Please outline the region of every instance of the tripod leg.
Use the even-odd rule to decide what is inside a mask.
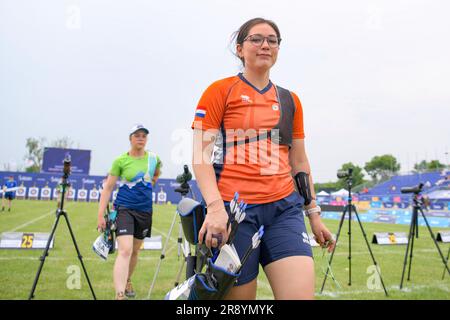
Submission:
[[[419,216],[418,217],[418,212],[416,212],[416,224],[415,222],[416,227],[415,234],[416,234],[416,238],[419,238],[419,230],[418,226],[419,226],[418,220]]]
[[[350,206],[348,207],[349,215],[349,221],[348,219],[349,225],[348,231],[349,249],[348,261],[349,263],[349,280],[348,285],[351,286],[351,230],[352,212],[352,206]]]
[[[446,257],[447,265],[449,260],[450,254],[450,246],[447,254],[447,259]],[[445,267],[444,269],[442,279],[443,280],[444,280],[446,272],[445,273],[446,269]]]
[[[187,240],[185,239],[183,244],[183,241],[180,242],[180,245],[182,245],[183,260],[176,278],[175,285],[176,286],[179,284],[182,272],[185,264],[186,264],[186,279],[187,279],[193,275],[195,266],[196,265],[192,264],[193,260],[195,263],[195,258],[191,254],[190,246]],[[182,239],[182,232],[180,238]]]
[[[408,253],[410,248],[411,240],[412,242],[412,237],[414,237],[414,228],[413,230],[416,221],[414,215],[414,208],[410,224],[410,228],[408,236],[408,240],[406,249],[404,261],[403,266],[401,281],[400,285],[400,289],[402,289],[403,285],[404,275],[406,267],[408,257]]]
[[[334,248],[331,254],[329,262],[327,266],[327,270],[324,278],[320,292],[321,293],[322,293],[330,270],[331,265],[334,255],[336,249],[340,234],[341,230],[345,217],[346,213],[348,209],[347,206],[346,206],[341,217],[336,237],[336,243]]]
[[[361,230],[367,246],[373,262],[376,268],[378,274],[386,296],[388,296],[388,294],[382,277],[379,268],[378,270],[378,265],[376,261],[372,251],[364,229],[359,217],[358,212],[357,212],[355,207],[353,207],[353,209],[355,212],[355,214]]]
[[[91,292],[94,299],[95,301],[96,299],[96,297],[92,286],[86,270],[85,266],[83,262],[81,253],[80,252],[77,244],[75,238],[74,234],[71,227],[70,222],[68,218],[67,213],[63,211],[62,214],[65,218],[71,237],[76,250],[78,255],[78,258],[81,264]]]
[[[177,240],[178,246],[178,259],[179,259],[181,254],[182,248],[182,228],[181,219],[179,222],[179,235]]]
[[[191,248],[189,243],[185,238],[183,243],[183,232],[181,222],[180,220],[179,238],[178,239],[179,250],[181,248],[182,253],[184,258],[181,265],[178,273],[176,278],[175,285],[176,286],[179,284],[182,271],[185,264],[186,264],[186,280],[195,274],[195,268],[196,256],[192,256],[191,252]]]
[[[432,230],[430,226],[422,209],[420,207],[419,209],[420,211],[428,229],[431,237],[438,251],[446,270],[449,274],[450,276],[450,270],[448,264],[448,259],[446,260],[439,246]],[[444,271],[445,273],[445,270]]]
[[[181,264],[178,272],[177,275],[174,285],[175,287],[179,284],[182,272],[183,271],[186,260],[184,258]]]
[[[57,212],[57,217],[52,228],[52,230],[48,240],[44,251],[42,257],[41,255],[40,260],[41,262],[36,275],[30,294],[28,299],[30,300],[34,298],[34,293],[41,273],[45,260],[48,255],[49,248],[59,222],[61,212],[60,214],[59,208]]]
[[[151,294],[153,290],[156,280],[157,276],[159,272],[162,260],[165,258],[165,253],[167,249],[168,245],[171,235],[173,229],[176,221],[176,218],[178,214],[179,213],[175,212],[166,240],[163,248],[161,254],[160,259],[158,263],[157,268],[155,272],[153,280],[147,296],[147,299],[150,299]]]
[[[412,264],[413,256],[413,251],[415,238],[414,235],[411,239],[410,258],[409,260],[408,273],[407,281],[410,281],[411,268]],[[415,222],[413,228],[413,234],[415,234],[417,239],[418,222],[417,215],[416,213],[416,215]]]

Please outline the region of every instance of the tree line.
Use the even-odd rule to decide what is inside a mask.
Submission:
[[[26,139],[26,153],[24,158],[26,162],[25,172],[39,172],[41,171],[44,152],[45,147],[64,148],[73,148],[74,142],[70,138],[65,136],[66,137],[58,138],[50,142],[47,142],[47,139],[42,137],[36,138],[31,137]]]
[[[360,191],[365,187],[370,187],[387,180],[398,173],[401,167],[399,161],[392,155],[387,154],[379,156],[375,156],[362,167],[354,164],[352,162],[344,163],[338,171],[347,171],[351,168],[353,168],[352,177],[352,183],[355,187],[355,191]],[[437,160],[426,161],[425,159],[420,162],[415,164],[414,167],[413,173],[420,173],[434,171],[438,171],[446,168],[446,165],[441,163]],[[328,192],[342,189],[347,187],[347,183],[346,178],[324,183],[316,183],[314,184],[316,192],[323,190]],[[369,178],[369,179],[364,178],[366,172]]]

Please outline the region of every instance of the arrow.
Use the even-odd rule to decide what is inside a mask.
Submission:
[[[238,224],[242,222],[246,216],[245,211],[247,207],[247,204],[242,201],[241,201],[239,205],[236,209],[236,211],[232,216],[230,220],[231,222],[231,229],[227,243],[227,244],[231,244],[233,241],[237,232]]]
[[[242,210],[238,212],[240,213],[237,213],[235,217],[235,221],[237,221],[239,223],[243,221],[246,215],[245,211],[247,207],[247,204],[245,204],[242,209]]]
[[[230,204],[230,211],[232,215],[235,213],[237,203],[239,196],[238,192],[235,192],[234,197],[231,201]]]
[[[243,259],[241,261],[241,265],[238,270],[237,273],[239,273],[243,266],[245,264],[253,250],[257,248],[259,245],[262,237],[264,233],[264,226],[262,225],[257,232],[253,235],[252,239],[252,243],[249,247],[244,255]]]

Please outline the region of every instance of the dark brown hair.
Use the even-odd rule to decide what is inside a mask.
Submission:
[[[239,30],[235,32],[232,38],[232,42],[236,41],[235,42],[236,46],[238,44],[243,45],[244,40],[247,38],[248,34],[252,27],[259,24],[267,24],[272,27],[275,31],[278,38],[279,39],[281,39],[281,35],[278,27],[273,21],[266,19],[258,17],[259,18],[254,18],[249,20],[242,25],[239,29]],[[233,53],[241,60],[245,67],[245,63],[244,59],[238,56],[237,52]]]

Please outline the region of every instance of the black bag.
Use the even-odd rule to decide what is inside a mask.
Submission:
[[[206,209],[204,205],[199,202],[189,198],[184,198],[177,204],[177,211],[180,216],[184,235],[186,239],[190,244],[197,245],[198,243],[198,234],[203,224],[206,213]]]
[[[240,274],[229,272],[227,270],[217,266],[213,263],[211,259],[208,259],[208,266],[205,273],[196,274],[191,289],[188,300],[220,300],[224,298],[236,282]]]

